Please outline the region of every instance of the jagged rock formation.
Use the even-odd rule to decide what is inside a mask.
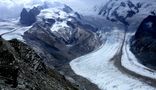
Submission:
[[[36,22],[36,16],[40,13],[40,9],[37,7],[33,7],[35,8],[29,10],[29,11],[25,9],[27,8],[23,8],[23,9],[20,16],[20,22],[22,25],[29,26]]]
[[[42,61],[43,61],[30,47],[23,43],[17,40],[12,40],[8,42],[1,38],[0,39],[0,72],[0,90],[77,90],[77,88],[72,84],[67,81],[64,76],[60,75],[59,73],[52,69],[51,69],[45,65]]]
[[[131,21],[131,19],[135,19],[132,22],[135,20],[136,21],[137,21],[136,19],[139,19],[143,17],[143,18],[151,14],[151,13],[156,11],[155,6],[156,3],[155,0],[109,0],[111,1],[107,1],[109,2],[101,8],[99,12],[99,15],[105,16],[108,20],[115,21],[119,21],[125,24],[125,25],[129,25]],[[139,18],[137,17],[140,16]]]
[[[149,67],[155,68],[156,70],[156,16],[147,16],[149,17],[145,18],[139,27],[136,33],[131,42],[131,49],[134,54],[139,58],[140,62]]]

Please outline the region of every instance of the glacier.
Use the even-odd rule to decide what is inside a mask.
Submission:
[[[155,88],[151,86],[146,83],[141,81],[141,80],[130,75],[128,75],[120,71],[114,64],[113,57],[116,61],[117,58],[114,58],[115,55],[119,53],[123,43],[124,43],[124,33],[122,30],[118,29],[117,30],[113,30],[107,34],[106,38],[106,42],[98,49],[88,54],[75,59],[69,63],[73,71],[77,74],[86,78],[97,85],[102,90],[155,90]]]

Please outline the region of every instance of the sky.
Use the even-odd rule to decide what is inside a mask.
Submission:
[[[95,6],[99,6],[99,7],[105,3],[105,2],[109,0],[0,0],[0,10],[1,14],[0,15],[0,19],[11,18],[13,18],[19,16],[20,13],[23,8],[23,7],[27,7],[43,3],[44,1],[53,2],[59,2],[64,3],[71,7],[73,10],[83,14],[89,14],[94,13],[94,8]]]

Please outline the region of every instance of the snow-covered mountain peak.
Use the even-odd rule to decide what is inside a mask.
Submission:
[[[156,1],[154,0],[110,0],[106,5],[105,4],[101,10],[100,9],[99,15],[105,16],[108,19],[112,21],[119,21],[123,23],[128,25],[129,24],[129,20],[132,19],[133,19],[139,16],[139,17],[144,18],[149,15],[153,12],[155,12],[156,8],[155,10],[156,6],[154,5],[156,5]]]
[[[74,15],[74,12],[72,11],[69,12],[71,13],[68,13],[63,10],[65,8],[61,9],[63,8],[47,8],[49,9],[45,9],[41,10],[40,14],[36,17],[41,18],[47,19],[48,18],[55,19],[59,18],[62,19],[66,19],[70,16]]]
[[[54,32],[58,34],[65,33],[70,33],[74,32],[72,30],[74,26],[74,22],[77,22],[78,18],[79,20],[80,18],[79,14],[75,12],[68,6],[64,4],[57,2],[52,3],[44,2],[46,3],[39,5],[34,6],[36,7],[23,8],[23,9],[20,16],[21,16],[19,21],[21,24],[22,25],[26,26],[31,26],[27,28],[23,30],[21,29],[16,28],[17,26],[22,27],[22,26],[17,25],[16,26],[17,22],[15,24],[14,22],[15,26],[11,27],[16,29],[14,30],[7,28],[9,27],[4,28],[5,30],[4,31],[7,32],[9,32],[2,36],[7,38],[4,38],[8,40],[9,40],[13,38],[16,38],[15,35],[18,37],[22,38],[23,33],[31,28],[32,25],[33,28],[33,23],[37,23],[41,22],[43,24],[45,29],[51,29],[52,34]],[[16,34],[16,33],[13,35],[9,35],[11,34],[15,33],[13,32],[20,32],[20,34]],[[10,26],[9,24],[5,24],[6,26]],[[38,25],[40,25],[39,23]],[[3,33],[3,30],[2,32]],[[9,36],[9,39],[8,37]],[[11,37],[12,36],[14,37]]]
[[[44,21],[46,23],[52,23],[53,25],[52,24],[51,29],[52,33],[54,30],[55,32],[61,30],[67,30],[64,28],[69,28],[72,26],[67,25],[67,23],[77,21],[79,18],[80,20],[80,18],[79,14],[75,12],[68,6],[67,5],[56,2],[51,4],[46,4],[44,5],[45,7],[46,8],[41,10],[39,15],[37,17],[37,21]]]

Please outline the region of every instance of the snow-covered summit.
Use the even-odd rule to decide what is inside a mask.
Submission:
[[[64,33],[66,29],[67,30],[71,29],[71,23],[73,27],[73,24],[72,23],[76,22],[80,19],[80,15],[76,12],[75,12],[68,6],[64,4],[58,2],[52,3],[46,3],[48,2],[44,3],[43,7],[45,8],[41,10],[39,15],[35,18],[37,18],[37,22],[53,23],[52,27],[51,25],[51,29],[52,33],[54,31],[64,30]],[[70,26],[69,24],[70,22]],[[70,29],[67,29],[68,28]]]
[[[59,19],[57,18],[62,19],[66,19],[70,17],[70,16],[73,17],[71,16],[76,17],[76,13],[68,6],[67,5],[56,2],[55,3],[49,4],[45,4],[43,5],[44,9],[43,8],[38,16],[37,15],[38,20],[40,20],[44,18],[45,19],[51,18],[52,19]]]
[[[105,16],[108,19],[112,21],[119,21],[126,24],[129,24],[130,20],[131,19],[135,19],[135,21],[138,17],[143,19],[144,18],[149,15],[156,11],[156,1],[154,0],[110,0],[106,5],[105,4],[101,10],[100,9],[99,15]]]
[[[44,19],[53,19],[57,20],[55,19],[63,20],[68,19],[70,17],[79,17],[79,14],[75,12],[68,6],[62,3],[56,2],[44,2],[43,4],[36,6],[28,8],[23,8],[23,9],[20,15],[20,23],[23,25],[29,26],[36,22],[37,21],[42,21]]]
[[[23,9],[21,13],[21,16],[19,22],[23,25],[28,26],[30,27],[22,31],[22,33],[26,32],[25,31],[29,30],[29,28],[33,27],[33,23],[41,22],[45,24],[46,25],[51,25],[47,27],[45,25],[44,28],[51,28],[51,32],[60,33],[58,34],[65,33],[69,33],[73,32],[72,29],[74,26],[75,25],[71,23],[73,23],[79,19],[80,19],[80,15],[72,10],[70,7],[64,4],[57,2],[52,3],[46,2],[43,3],[43,4],[32,7],[27,8],[29,7]],[[7,30],[3,30],[0,30],[3,35],[3,32],[4,31],[5,31],[6,34],[2,36],[6,38],[5,39],[9,40],[13,38],[17,38],[15,36],[22,38],[23,33],[22,35],[20,34],[12,34],[15,32],[21,32],[22,28],[24,26],[19,25],[17,22],[19,21],[17,19],[16,22],[16,23],[11,23],[14,24],[9,27],[11,28],[8,28],[10,23],[5,24],[6,28],[5,27],[3,28]],[[66,36],[69,36],[70,38],[70,34]],[[3,23],[2,21],[1,23]],[[6,33],[7,31],[8,33]],[[8,37],[9,35],[9,39]]]

